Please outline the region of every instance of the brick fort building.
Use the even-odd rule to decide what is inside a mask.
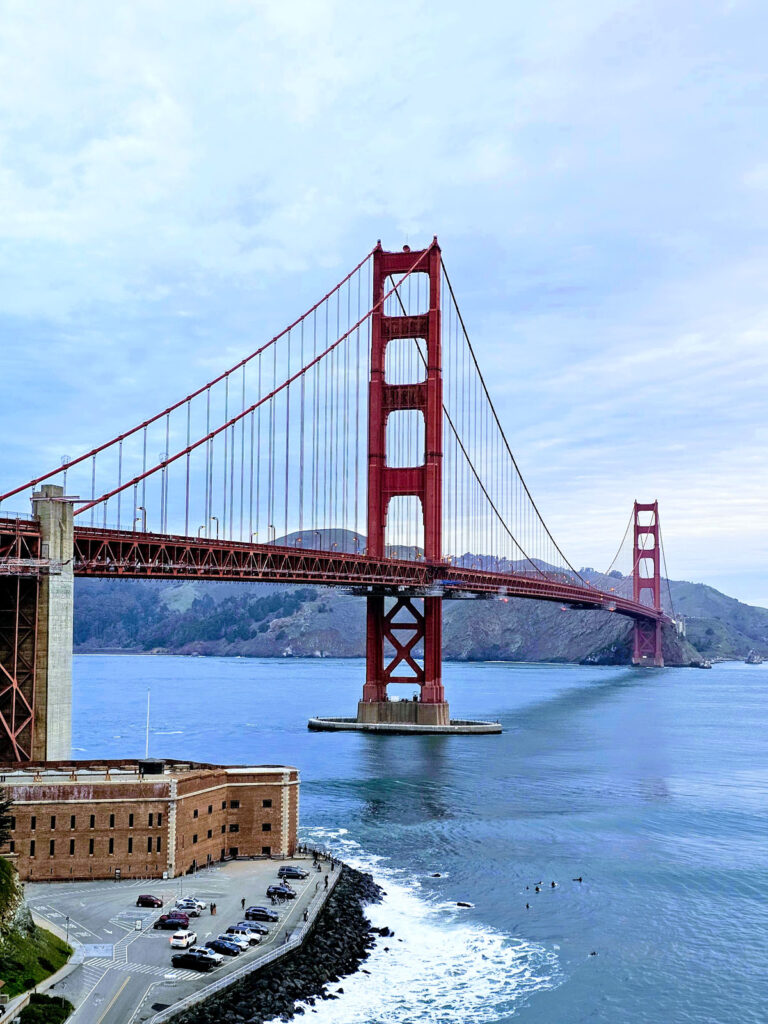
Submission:
[[[299,800],[299,774],[297,768],[284,766],[224,766],[167,759],[39,762],[0,766],[0,785],[11,799],[11,841],[1,852],[14,863],[22,880],[31,881],[178,876],[217,861],[241,857],[291,857],[296,849]]]

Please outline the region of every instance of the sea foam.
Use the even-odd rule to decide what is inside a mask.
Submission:
[[[329,993],[345,990],[336,1000],[318,1000],[312,1008],[301,1003],[316,1024],[449,1024],[490,1024],[508,1019],[533,992],[556,985],[560,981],[557,954],[536,944],[470,920],[453,905],[430,903],[422,893],[419,880],[406,878],[382,858],[366,854],[346,830],[304,829],[301,838],[329,850],[353,867],[371,872],[387,893],[382,903],[367,906],[366,913],[375,927],[389,926],[395,936],[379,939],[369,957],[358,972],[328,986]]]

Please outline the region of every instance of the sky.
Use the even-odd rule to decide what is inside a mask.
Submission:
[[[322,0],[71,3],[0,0],[0,492],[144,419],[255,349],[323,294],[381,238],[385,248],[427,245],[436,233],[469,331],[521,469],[552,532],[574,565],[606,566],[621,538],[633,500],[658,500],[670,577],[708,583],[749,603],[768,605],[768,241],[768,9],[758,0],[582,0],[368,3]]]

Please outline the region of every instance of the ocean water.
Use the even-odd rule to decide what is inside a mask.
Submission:
[[[708,671],[493,663],[444,665],[445,680],[454,716],[500,719],[503,735],[411,737],[308,733],[309,715],[352,714],[364,679],[361,661],[80,656],[75,659],[74,745],[78,756],[136,756],[144,753],[147,688],[151,690],[150,754],[233,763],[290,763],[302,769],[302,835],[372,872],[387,890],[386,902],[369,910],[374,922],[394,928],[395,939],[381,940],[363,972],[343,981],[344,995],[315,1007],[317,1024],[439,1024],[443,1022],[547,1024],[766,1024],[768,1014],[768,667],[724,663]]]

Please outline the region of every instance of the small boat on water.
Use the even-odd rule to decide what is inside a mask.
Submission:
[[[764,659],[758,652],[751,648],[745,660],[745,664],[752,665],[758,665],[762,664]]]

